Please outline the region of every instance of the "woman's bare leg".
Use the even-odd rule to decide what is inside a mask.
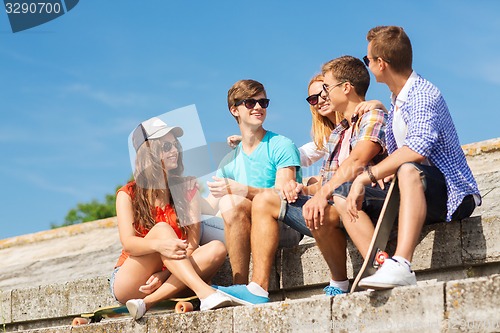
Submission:
[[[115,294],[118,300],[123,303],[130,299],[139,298],[143,298],[148,309],[160,300],[177,296],[188,287],[194,291],[200,298],[204,298],[215,292],[212,288],[206,284],[215,274],[223,263],[226,257],[226,252],[223,243],[217,241],[213,241],[195,250],[190,258],[180,260],[163,258],[157,253],[136,257],[131,256],[124,263],[118,272],[116,276],[114,287]],[[148,295],[139,291],[139,287],[145,284],[151,275],[162,270],[163,264],[172,273],[160,287],[151,294]],[[177,237],[173,231],[168,225],[162,223],[156,225],[148,234],[146,237]]]

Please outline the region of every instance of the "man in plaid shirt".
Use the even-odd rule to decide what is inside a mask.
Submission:
[[[403,28],[392,26],[380,26],[372,29],[367,33],[368,47],[364,60],[378,82],[385,83],[393,94],[386,135],[389,157],[380,163],[368,169],[357,177],[350,187],[350,192],[345,200],[345,193],[334,194],[335,204],[345,224],[362,222],[368,218],[361,208],[365,186],[377,180],[396,174],[400,193],[398,240],[395,254],[390,260],[386,260],[380,269],[373,275],[361,280],[359,286],[372,289],[386,289],[398,286],[416,284],[416,278],[410,264],[424,224],[462,219],[470,216],[475,208],[482,203],[478,188],[462,151],[452,119],[444,99],[437,87],[414,72],[412,68],[412,50],[411,43]]]

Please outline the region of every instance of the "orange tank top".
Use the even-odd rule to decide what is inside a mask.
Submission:
[[[178,226],[176,212],[170,204],[167,204],[163,209],[160,207],[155,207],[152,209],[152,213],[155,218],[155,223],[168,223],[172,228],[175,232],[178,238],[184,240],[188,238],[182,231],[180,227]],[[117,192],[123,191],[133,199],[134,197],[135,181],[131,181],[119,189]],[[134,225],[136,236],[141,237],[145,237],[149,231],[149,229],[147,229],[135,222],[134,221]],[[128,253],[122,249],[122,252],[114,268],[121,266],[125,260],[129,257]],[[198,189],[196,185],[193,189],[188,192],[188,200],[191,201],[194,197]]]

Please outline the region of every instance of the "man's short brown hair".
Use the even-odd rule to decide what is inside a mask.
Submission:
[[[365,65],[360,59],[350,56],[342,56],[325,63],[322,67],[322,72],[324,76],[327,73],[331,72],[334,78],[340,82],[349,82],[353,85],[357,95],[364,98],[368,89],[370,82],[370,75]]]
[[[371,42],[371,56],[375,58],[379,57],[386,61],[396,72],[401,73],[412,69],[412,46],[409,38],[402,27],[394,26],[378,26],[371,29],[367,34],[367,38],[368,42]]]
[[[236,82],[228,91],[227,97],[228,109],[230,109],[238,102],[255,96],[262,93],[267,97],[265,89],[262,83],[249,79],[241,80]],[[238,117],[233,116],[239,123]]]

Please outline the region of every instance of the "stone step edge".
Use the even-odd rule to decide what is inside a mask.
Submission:
[[[260,305],[233,307],[204,312],[195,312],[181,315],[169,313],[147,314],[143,319],[136,321],[127,317],[107,320],[88,326],[73,328],[67,324],[21,331],[24,332],[92,332],[96,331],[117,332],[134,331],[153,332],[165,327],[172,331],[246,332],[265,331],[271,332],[298,331],[381,331],[422,331],[447,332],[454,329],[469,330],[473,326],[480,329],[474,331],[498,331],[500,327],[500,300],[497,293],[500,288],[500,273],[486,277],[463,279],[416,286],[401,287],[385,291],[366,291],[332,297],[317,296],[295,300],[287,300]],[[61,319],[69,322],[71,317]]]
[[[92,279],[70,281],[63,284],[54,284],[32,288],[16,289],[11,292],[3,292],[1,303],[4,309],[10,309],[6,322],[29,320],[28,314],[32,317],[37,315],[32,311],[33,308],[44,309],[51,304],[61,304],[67,311],[54,309],[53,315],[64,315],[68,313],[77,313],[84,312],[97,307],[112,304],[113,300],[108,292],[107,277],[97,277]],[[313,243],[296,248],[284,250],[277,260],[277,269],[281,270],[279,276],[282,281],[275,282],[271,290],[279,292],[283,290],[305,289],[327,283],[329,279],[329,271],[317,247]],[[438,271],[442,268],[449,268],[458,267],[467,270],[472,266],[500,262],[500,255],[496,252],[487,260],[469,259],[475,252],[469,249],[466,256],[457,251],[453,251],[454,256],[444,255],[446,260],[435,263],[429,262],[425,265],[419,264],[417,255],[414,268],[417,273],[432,270],[434,265],[434,270]],[[428,240],[431,244],[431,249],[438,244],[446,248],[459,248],[460,244],[464,242],[457,237],[458,232],[464,233],[462,223],[438,224],[428,227],[427,236],[433,232],[435,237]],[[475,230],[473,222],[481,224],[481,230],[486,229],[489,224],[496,227],[497,223],[490,223],[484,224],[479,218],[473,218],[466,222],[470,230]],[[450,236],[455,242],[436,242],[435,233]],[[300,273],[295,272],[293,266],[300,266],[304,272]],[[430,248],[425,239],[418,246]],[[230,284],[230,275],[227,283],[213,282],[224,285]],[[418,249],[416,253],[425,253],[425,250]],[[493,234],[500,238],[499,233],[493,230]],[[477,243],[468,239],[468,243],[476,244]],[[39,320],[48,316],[39,315]],[[437,254],[443,256],[438,247]],[[360,258],[357,263],[359,269],[361,262]],[[314,271],[312,276],[307,275],[310,271]],[[292,265],[297,262],[301,262],[301,265]],[[24,299],[29,299],[28,305]],[[352,279],[353,273],[348,276]],[[354,269],[348,265],[352,271]]]
[[[98,278],[69,282],[61,288],[51,285],[44,289],[34,290],[30,288],[23,290],[16,290],[2,294],[2,314],[3,324],[18,324],[26,322],[51,320],[57,318],[74,317],[81,313],[91,312],[97,308],[117,304],[115,300],[110,296],[107,277]],[[416,272],[419,286],[431,285],[440,282],[446,282],[447,277],[454,279],[461,277],[477,278],[494,275],[500,270],[500,262],[478,266],[488,274],[477,274],[472,267],[464,267],[460,269],[449,269],[440,276],[439,271],[433,272],[428,271]],[[299,299],[308,298],[315,295],[322,295],[324,287],[328,284],[327,280],[299,287],[275,290],[270,290],[270,297],[272,302],[288,299]],[[53,310],[48,314],[38,313],[38,317],[34,309],[42,309],[40,308]],[[29,300],[24,305],[19,300]],[[53,304],[60,304],[59,310]],[[41,297],[32,297],[35,293]],[[88,285],[93,286],[87,291]],[[5,311],[10,308],[10,312]]]

